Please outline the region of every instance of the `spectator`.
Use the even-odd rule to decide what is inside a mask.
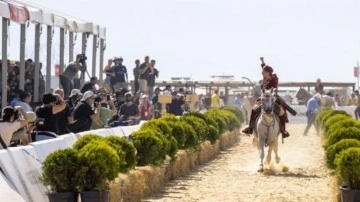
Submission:
[[[97,125],[101,127],[101,128],[105,126],[102,122],[99,117],[99,114],[101,106],[98,101],[95,104],[95,96],[94,92],[90,91],[88,91],[84,93],[83,97],[80,101],[79,103],[74,110],[73,115],[75,121],[73,125],[70,127],[70,131],[73,132],[81,132],[90,130],[93,121]],[[94,112],[92,108],[93,105],[97,106],[96,107],[96,111]]]
[[[318,93],[323,94],[324,92],[324,87],[322,83],[321,82],[320,78],[318,78],[316,82],[315,89],[316,93]]]
[[[166,85],[165,89],[163,90],[163,94],[166,95],[171,95],[172,91],[171,87],[172,89],[171,85]]]
[[[101,100],[99,104],[101,105],[101,107],[99,113],[99,118],[103,124],[108,123],[108,120],[115,115],[117,115],[117,110],[111,97],[104,92],[102,92],[98,94],[98,96]],[[92,122],[91,130],[92,130],[100,128],[95,122]],[[101,92],[101,89],[100,90]]]
[[[173,97],[169,107],[169,113],[174,115],[177,116],[181,116],[183,113],[183,109],[185,102],[183,98],[183,95],[179,93],[175,92],[173,92],[172,95]]]
[[[147,78],[147,85],[149,97],[151,98],[154,92],[154,87],[156,82],[156,78],[160,77],[159,76],[159,72],[155,67],[156,62],[155,60],[151,60],[150,65],[151,63],[151,67],[153,70],[153,72],[149,73],[148,77]]]
[[[151,99],[153,108],[152,106],[152,113],[154,118],[159,118],[161,114],[160,115],[161,109],[161,103],[159,103],[159,95],[161,91],[161,90],[158,86],[155,90],[155,92],[152,98]]]
[[[140,61],[141,60],[137,59],[135,61],[135,66],[133,70],[134,80],[134,86],[135,92],[138,92],[139,90],[139,75]]]
[[[237,106],[240,110],[242,105],[242,100],[241,95],[242,94],[238,93],[235,98],[234,102],[235,106]]]
[[[59,135],[67,134],[70,133],[69,126],[70,125],[74,123],[74,120],[72,116],[70,107],[66,104],[65,109],[60,112],[56,114],[58,121],[59,131]],[[59,95],[63,100],[64,97],[64,91],[61,89],[56,89],[54,92],[54,93]],[[60,103],[55,103],[58,104]]]
[[[64,110],[66,106],[65,102],[60,95],[56,94],[49,93],[45,93],[42,97],[42,99],[43,105],[37,108],[36,110],[36,114],[38,118],[38,121],[36,125],[36,130],[43,131],[52,132],[58,135],[60,132],[58,121],[58,116],[57,114]]]
[[[138,119],[140,118],[140,114],[138,106],[133,102],[133,98],[131,94],[129,92],[125,94],[126,102],[120,107],[119,112],[120,117],[122,121],[127,121],[127,125],[133,125],[137,124]]]
[[[148,94],[147,79],[149,75],[150,74],[154,74],[154,72],[149,61],[149,56],[146,56],[145,59],[144,63],[141,64],[139,68],[139,92],[141,92],[145,94]]]
[[[211,97],[211,108],[215,109],[219,109],[220,107],[220,99],[218,94],[218,90],[215,90],[213,95]]]
[[[147,120],[151,119],[152,115],[151,110],[150,111],[151,107],[149,100],[148,101],[148,96],[144,94],[141,98],[143,100],[140,103],[139,110],[140,108],[140,119],[143,120]]]
[[[334,102],[336,107],[341,106],[342,106],[342,101],[341,103],[340,95],[337,93],[336,93],[334,98]]]
[[[83,84],[83,85],[80,90],[81,93],[85,93],[87,91],[91,91],[96,92],[96,86],[94,85],[98,84],[98,78],[96,77],[92,77],[91,76],[90,81],[87,82]]]
[[[351,96],[348,101],[348,106],[356,106],[357,104],[357,100],[355,94],[356,93],[351,93]]]
[[[69,64],[65,70],[61,76],[60,74],[60,83],[64,91],[64,96],[66,100],[69,97],[70,93],[74,86],[74,80],[78,75],[79,70],[82,69],[82,64],[80,63],[81,57],[82,59],[83,54],[78,54],[76,57],[76,61],[73,62]]]
[[[357,106],[354,112],[356,120],[357,118],[357,121],[360,117],[360,95],[358,90],[356,90],[355,93],[355,95],[357,99]]]
[[[114,62],[115,64],[111,69],[114,73],[114,82],[113,82],[115,86],[114,87],[115,90],[126,89],[128,88],[127,83],[128,85],[128,75],[126,67],[122,64],[123,60],[123,58],[121,57],[119,58],[114,58]]]
[[[0,123],[0,132],[1,130],[0,136],[3,143],[0,144],[0,149],[6,149],[10,144],[11,140],[18,140],[20,139],[28,141],[28,137],[27,137],[26,133],[18,133],[16,134],[21,134],[25,135],[23,136],[12,135],[18,130],[24,127],[29,123],[30,119],[28,115],[25,111],[25,110],[18,106],[15,108],[8,106],[9,107],[5,107],[2,111],[2,120]],[[22,120],[18,121],[19,115],[19,111],[24,118],[24,120]]]
[[[69,98],[66,102],[66,103],[69,107],[71,110],[72,112],[75,107],[76,107],[78,103],[81,99],[83,94],[81,93],[79,89],[72,89]]]
[[[114,60],[110,59],[109,58],[108,63],[104,68],[103,73],[107,74],[106,75],[104,82],[104,85],[103,85],[106,91],[106,93],[108,93],[112,94],[114,91],[114,87],[111,82],[113,79],[115,75],[113,71],[112,72],[111,68],[113,61]]]
[[[19,96],[19,100],[20,99],[16,104],[15,106],[21,106],[26,112],[33,111],[32,107],[30,105],[32,97],[33,96],[29,93],[27,92],[21,92]]]
[[[319,134],[319,130],[317,126],[316,125],[315,121],[317,113],[320,108],[320,104],[319,104],[321,99],[321,95],[322,94],[318,93],[308,100],[307,105],[306,113],[307,121],[307,127],[306,127],[303,135],[306,136],[311,126],[314,125],[316,130],[317,134]]]

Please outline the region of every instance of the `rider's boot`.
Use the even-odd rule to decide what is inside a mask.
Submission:
[[[282,135],[282,138],[286,138],[290,136],[290,135],[286,130],[286,126],[287,118],[285,114],[283,116],[279,116],[280,122],[280,131]]]
[[[252,110],[251,113],[250,117],[249,126],[243,130],[241,131],[244,133],[248,135],[250,135],[254,132],[253,131],[255,124],[257,112],[254,110]]]

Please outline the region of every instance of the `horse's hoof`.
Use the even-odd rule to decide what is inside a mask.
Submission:
[[[280,163],[280,157],[275,157],[275,160],[277,164]]]

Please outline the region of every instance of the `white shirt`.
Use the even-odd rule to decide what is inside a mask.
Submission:
[[[16,132],[20,127],[20,122],[18,121],[14,121],[16,122],[0,122],[0,135],[6,145],[9,146],[10,144],[10,142],[14,132]],[[0,143],[0,149],[3,149],[2,145]]]

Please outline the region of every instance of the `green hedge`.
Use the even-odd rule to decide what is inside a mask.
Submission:
[[[323,128],[324,129],[324,133],[326,134],[328,133],[331,126],[340,121],[347,120],[351,120],[351,119],[350,115],[338,114],[337,114],[333,116],[328,118],[324,123]]]
[[[360,190],[360,168],[359,170],[360,162],[360,148],[350,148],[343,151],[336,157],[335,162],[337,174],[338,174],[341,180],[343,185],[347,185],[351,189],[356,190]]]
[[[350,128],[339,128],[331,132],[325,142],[324,147],[326,149],[332,145],[333,145],[338,142],[342,139],[355,139],[360,140],[360,128],[352,127],[348,127]]]
[[[343,139],[333,145],[329,146],[327,149],[325,154],[326,158],[326,162],[330,169],[331,168],[335,168],[334,160],[335,160],[336,155],[340,153],[342,151],[352,147],[359,147],[360,149],[360,141],[356,139]]]
[[[233,113],[238,119],[241,122],[239,123],[244,123],[244,121],[245,121],[243,112],[236,106],[225,106],[220,109],[224,110],[229,111]]]

